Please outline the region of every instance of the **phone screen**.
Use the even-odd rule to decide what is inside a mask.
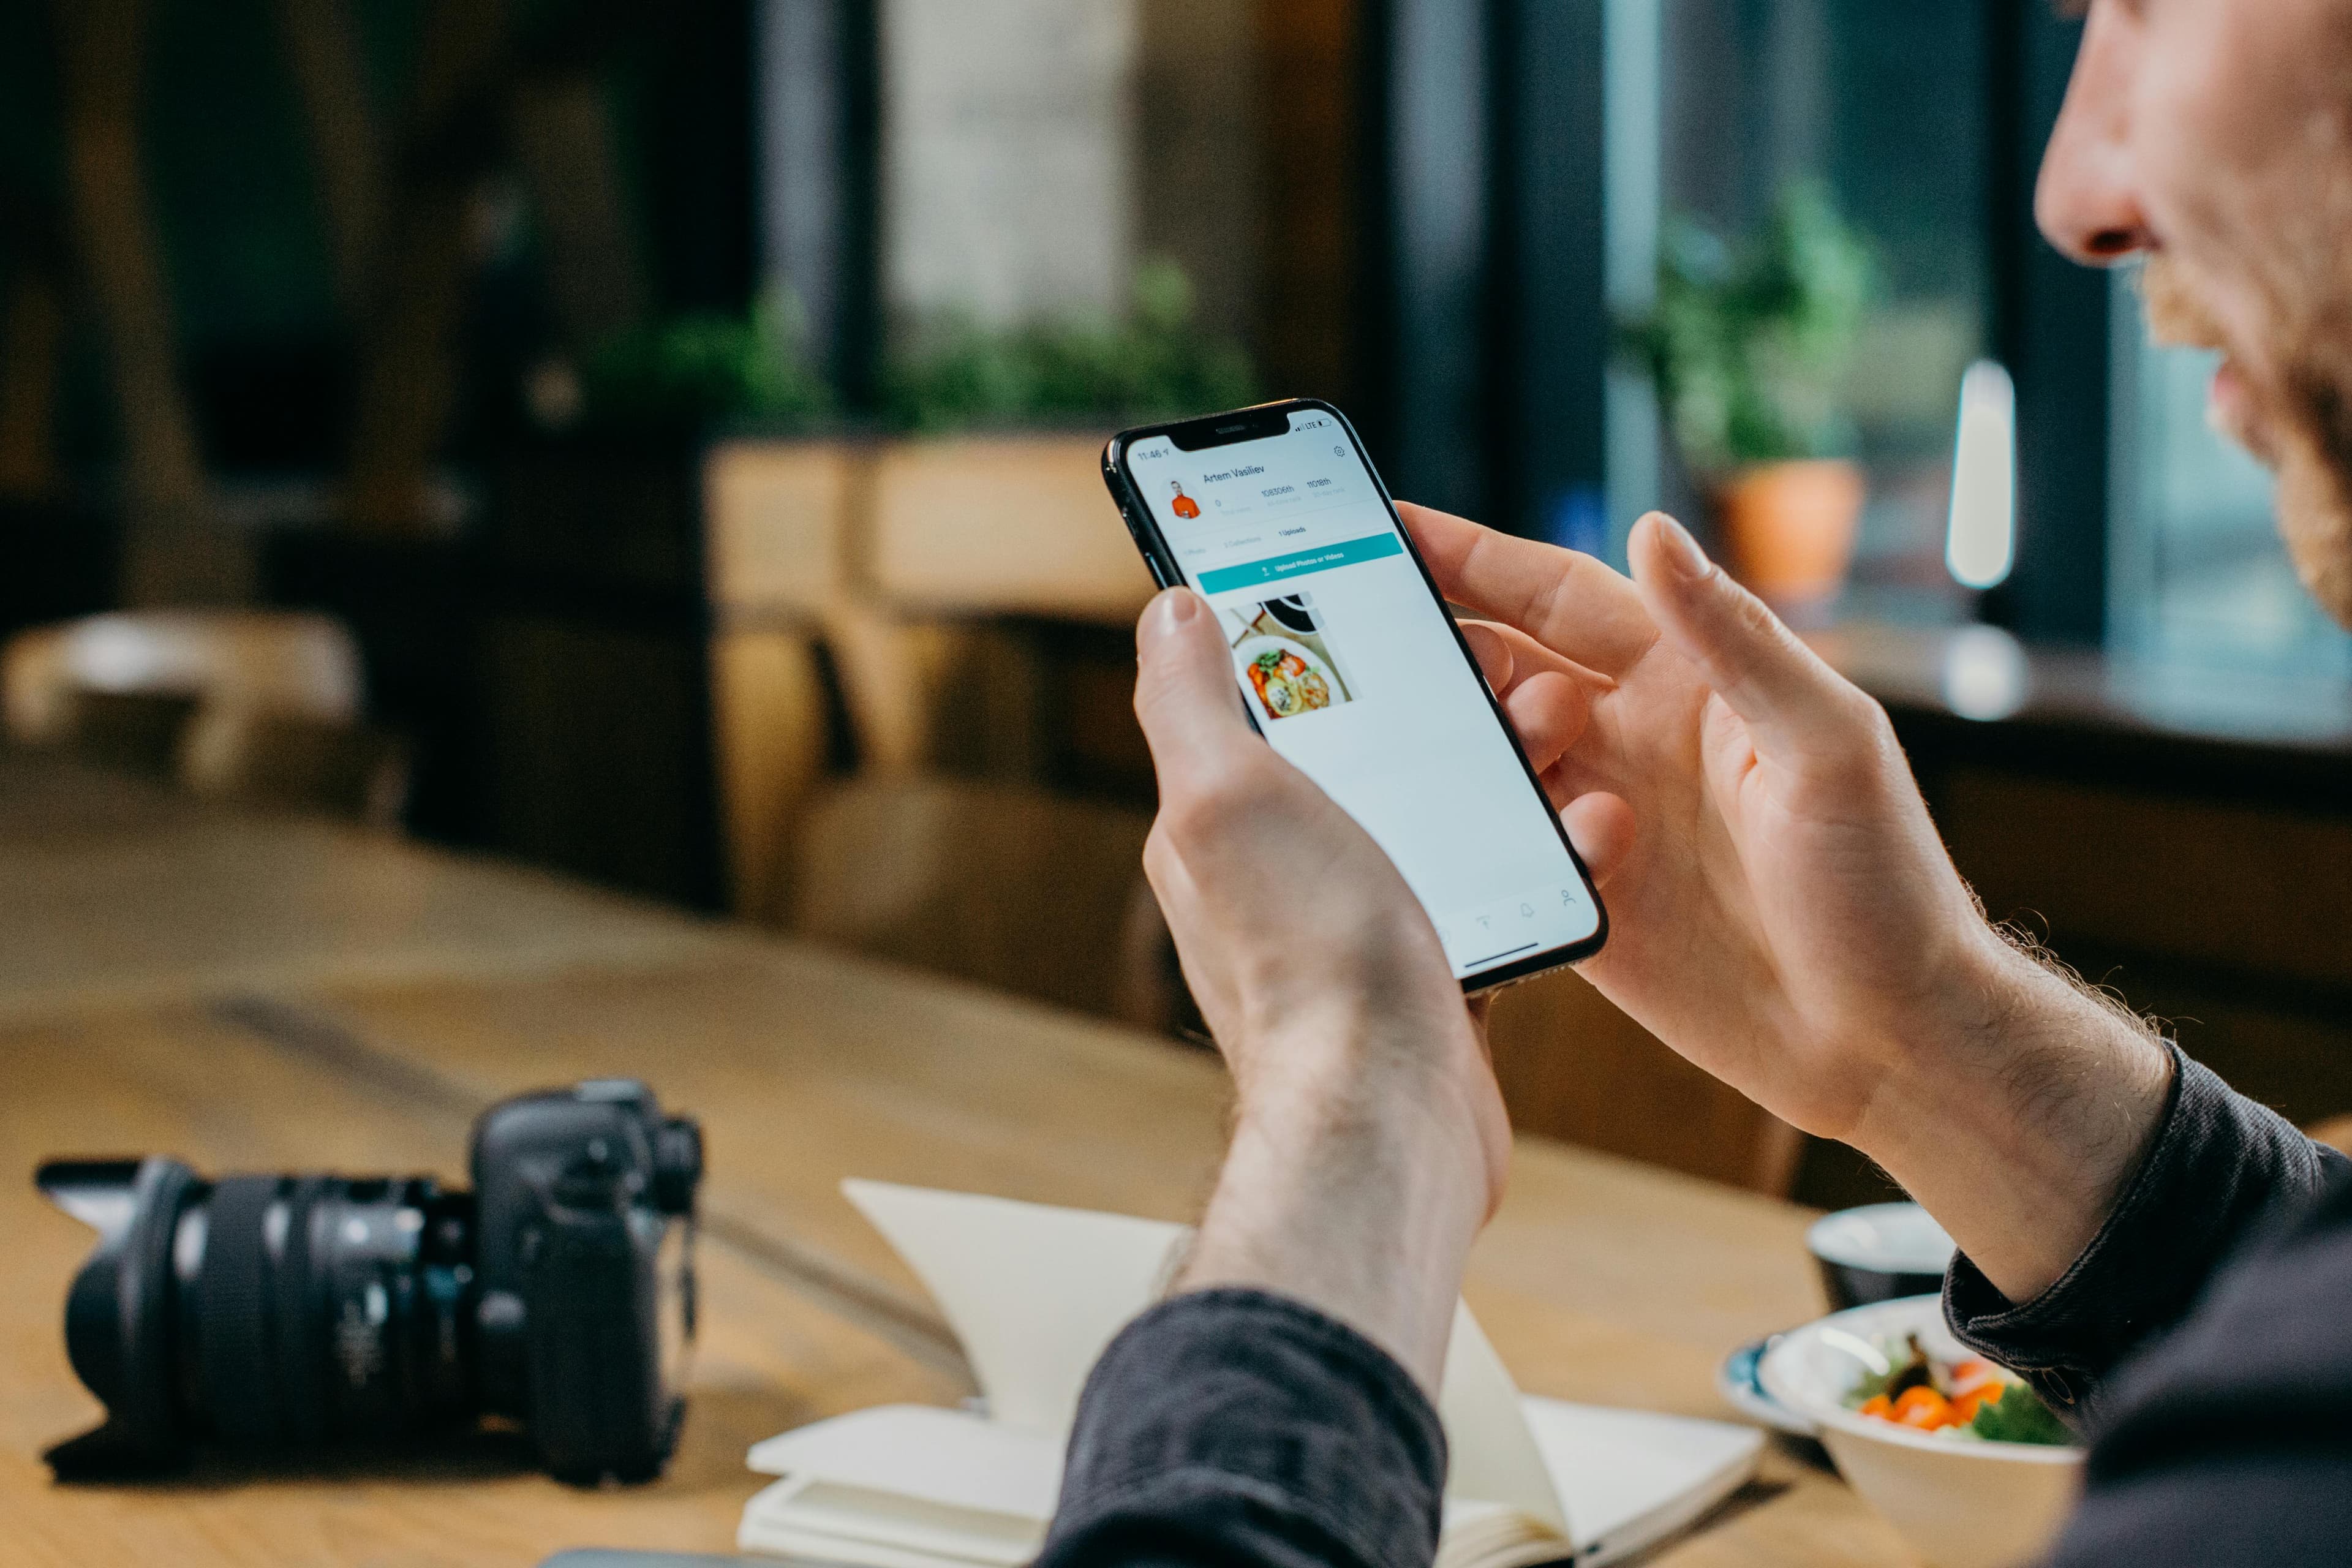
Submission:
[[[1255,424],[1253,437],[1186,449],[1179,437],[1215,422],[1139,434],[1116,448],[1128,482],[1164,546],[1163,580],[1171,568],[1210,602],[1229,645],[1244,704],[1271,745],[1317,783],[1381,845],[1433,920],[1456,975],[1472,988],[1552,966],[1597,948],[1604,918],[1589,881],[1345,421],[1323,406],[1293,405]]]

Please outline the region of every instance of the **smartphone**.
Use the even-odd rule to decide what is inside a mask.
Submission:
[[[1266,742],[1312,779],[1380,843],[1429,914],[1465,993],[1486,990],[1591,956],[1605,942],[1608,919],[1593,885],[1349,421],[1328,403],[1301,398],[1121,433],[1106,447],[1104,478],[1158,584],[1189,585],[1207,598],[1227,637],[1242,704]]]

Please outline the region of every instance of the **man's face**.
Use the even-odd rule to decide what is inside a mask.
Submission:
[[[2094,265],[2146,256],[2144,287],[2151,328],[2159,341],[2222,350],[2226,357],[2210,393],[2214,422],[2278,471],[2280,527],[2303,581],[2338,621],[2352,626],[2352,0],[2094,0],[2074,79],[2042,172],[2037,211],[2043,230],[2063,251]]]

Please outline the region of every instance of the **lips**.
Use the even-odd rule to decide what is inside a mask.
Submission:
[[[2273,460],[2270,443],[2251,384],[2233,362],[2224,359],[2214,372],[2208,387],[2207,417],[2214,428],[2266,464]]]
[[[2244,380],[2232,363],[2225,359],[2217,365],[2210,378],[2208,392],[2209,407],[2214,422],[2227,432],[2242,427],[2251,412],[2248,392]]]

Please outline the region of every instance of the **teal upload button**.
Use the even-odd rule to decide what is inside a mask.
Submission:
[[[1204,594],[1213,594],[1257,586],[1400,554],[1403,547],[1395,533],[1390,532],[1294,552],[1238,566],[1221,568],[1201,574],[1200,587]]]

